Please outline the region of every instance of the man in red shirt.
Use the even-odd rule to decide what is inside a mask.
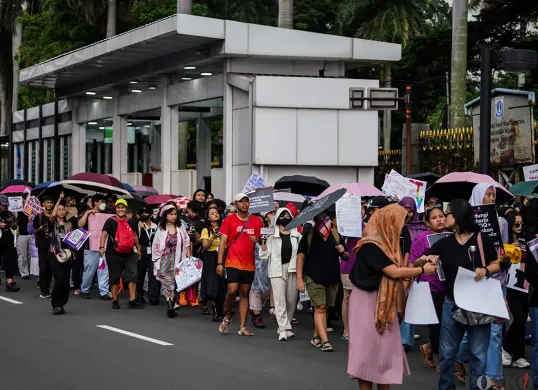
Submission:
[[[240,328],[238,334],[242,336],[254,336],[245,327],[248,311],[250,289],[254,279],[255,265],[255,245],[260,242],[260,231],[263,226],[261,219],[248,213],[249,207],[249,197],[243,193],[239,193],[234,198],[237,213],[231,215],[224,220],[219,232],[221,236],[218,255],[217,273],[227,279],[227,292],[225,304],[226,315],[222,323],[219,327],[219,331],[224,334],[228,332],[237,295],[240,296],[239,310]]]

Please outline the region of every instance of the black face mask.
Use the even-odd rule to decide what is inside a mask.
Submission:
[[[150,220],[151,216],[149,215],[142,215],[140,218],[140,219],[142,222],[146,222]]]
[[[292,219],[281,217],[279,218],[278,218],[276,222],[277,222],[278,225],[286,226],[291,220]]]

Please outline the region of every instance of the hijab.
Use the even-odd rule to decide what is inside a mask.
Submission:
[[[414,214],[413,220],[407,222],[406,226],[409,232],[412,242],[416,236],[425,231],[429,229],[427,227],[419,218],[418,211],[416,201],[411,197],[406,196],[402,198],[399,204],[404,208],[408,208],[412,210]]]
[[[404,226],[407,212],[401,205],[392,204],[381,209],[372,215],[363,233],[363,236],[353,251],[357,254],[362,246],[366,244],[373,244],[379,247],[390,260],[398,267],[403,267],[403,258],[400,247],[400,237],[401,231]],[[378,332],[382,335],[386,328],[387,324],[391,324],[396,320],[395,313],[402,314],[404,309],[404,302],[403,285],[401,280],[396,280],[383,275],[380,284],[378,292],[375,313],[375,325]]]
[[[478,206],[483,204],[483,198],[485,194],[489,188],[493,188],[493,189],[496,194],[496,188],[493,184],[487,183],[478,183],[473,189],[471,197],[469,201],[470,205],[473,206]]]

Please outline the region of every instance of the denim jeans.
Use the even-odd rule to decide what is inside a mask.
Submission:
[[[415,329],[415,325],[409,324],[404,321],[400,324],[400,331],[401,335],[402,345],[406,345],[413,346],[414,342]]]
[[[100,258],[99,252],[96,251],[84,250],[84,266],[81,290],[84,293],[89,293],[90,288],[95,274],[97,272],[98,283],[100,295],[104,296],[109,294],[109,279],[108,268],[105,261],[105,269],[101,270],[98,269]]]
[[[490,325],[472,326],[467,326],[456,322],[453,318],[452,311],[455,305],[454,301],[446,298],[443,309],[440,339],[440,376],[438,390],[455,390],[455,370],[454,366],[460,345],[466,331],[469,346],[470,376],[469,381],[471,390],[478,390],[477,382],[478,378],[486,373],[487,354],[490,335]]]
[[[532,370],[533,384],[535,389],[538,389],[538,307],[530,307],[531,324],[531,328],[532,356],[532,367],[531,365]]]
[[[503,380],[502,352],[503,338],[503,324],[491,324],[491,331],[487,356],[487,362],[486,373],[485,375],[494,380]],[[456,360],[461,363],[465,363],[469,362],[469,355],[467,334],[466,333],[460,345],[460,348]],[[506,298],[506,288],[503,288],[503,294]]]

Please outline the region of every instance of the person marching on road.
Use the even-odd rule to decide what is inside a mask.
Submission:
[[[146,271],[148,275],[148,297],[150,305],[159,305],[160,289],[160,284],[155,278],[152,259],[152,246],[154,237],[157,229],[157,225],[151,221],[152,209],[146,208],[141,210],[140,215],[140,220],[138,230],[139,240],[142,250],[142,256],[140,261],[138,264],[138,275],[137,298],[141,303],[145,303],[144,297],[144,286]]]
[[[45,211],[35,217],[33,222],[34,232],[36,239],[36,245],[38,249],[39,263],[40,272],[38,285],[41,291],[40,298],[46,299],[51,297],[50,290],[50,285],[52,277],[52,272],[47,258],[50,241],[50,237],[48,229],[49,226],[48,221],[52,214],[52,210],[54,206],[54,201],[52,197],[45,196],[42,204]]]
[[[26,214],[22,212],[17,212],[17,222],[18,228],[17,243],[16,247],[18,256],[18,266],[19,272],[23,280],[29,280],[30,278],[31,251],[32,235],[28,231],[29,218]],[[27,194],[23,197],[26,198]]]
[[[254,279],[255,267],[255,245],[260,242],[260,231],[263,226],[261,219],[248,214],[250,201],[247,195],[239,192],[234,198],[237,213],[231,215],[225,219],[220,229],[221,237],[218,254],[217,273],[227,279],[228,286],[225,305],[226,311],[226,316],[218,328],[222,334],[228,333],[232,317],[232,313],[237,296],[240,296],[239,310],[240,328],[237,335],[244,336],[254,336],[248,331],[245,326],[248,313],[250,289]]]
[[[140,261],[142,252],[137,233],[138,229],[135,221],[127,216],[127,201],[123,199],[119,199],[115,202],[116,214],[105,222],[100,241],[99,253],[101,257],[105,256],[109,271],[109,278],[113,302],[112,309],[120,309],[120,305],[118,299],[120,279],[124,272],[124,282],[128,282],[129,298],[128,307],[131,309],[139,309],[144,308],[144,305],[136,300],[136,290],[138,278],[137,273],[138,261]],[[137,253],[133,253],[136,247]]]
[[[13,231],[13,227],[16,226],[17,217],[8,211],[9,200],[6,195],[0,195],[0,228],[1,232],[0,245],[5,271],[6,281],[6,292],[16,292],[20,290],[19,285],[12,279],[17,271],[17,252],[15,246],[15,237]]]

